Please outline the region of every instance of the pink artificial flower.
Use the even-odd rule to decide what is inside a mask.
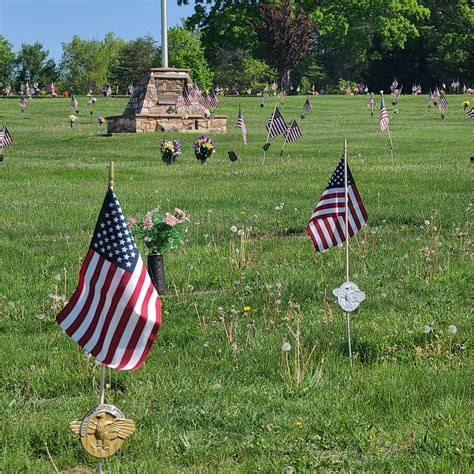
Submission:
[[[149,230],[153,227],[153,223],[151,219],[146,219],[143,224],[143,228]]]
[[[181,219],[181,223],[185,221],[189,221],[189,216],[182,210],[178,208],[174,208],[175,212],[179,215]]]
[[[180,223],[179,219],[171,214],[170,213],[166,213],[164,218],[164,222],[168,225],[172,227],[179,223]]]
[[[130,228],[136,224],[137,222],[135,218],[129,218],[127,222],[128,227]]]

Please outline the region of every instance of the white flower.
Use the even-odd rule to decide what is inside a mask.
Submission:
[[[424,224],[428,226],[429,224],[430,226],[430,221],[429,220],[425,220],[424,223]]]
[[[291,349],[291,344],[288,342],[286,341],[282,344],[281,349],[284,352],[289,352]]]
[[[230,227],[230,229],[232,233],[236,233],[238,229],[237,228],[237,227],[233,225],[233,226]]]
[[[58,275],[54,275],[56,276],[54,277],[56,281],[61,281],[61,277],[62,278],[60,274],[56,274]]]
[[[240,236],[244,235],[244,229],[239,229],[238,231],[238,235]]]
[[[453,324],[452,324],[448,326],[448,332],[452,334],[455,334],[457,331],[457,327]]]
[[[423,331],[424,334],[428,334],[432,331],[432,327],[428,325],[425,325]]]

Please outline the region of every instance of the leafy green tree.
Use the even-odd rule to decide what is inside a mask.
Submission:
[[[4,37],[0,35],[0,82],[5,85],[8,85],[12,79],[14,69],[15,65],[15,55],[12,50],[12,44],[7,41]]]
[[[159,64],[156,57],[157,51],[154,39],[149,35],[126,42],[120,50],[114,65],[111,69],[111,76],[115,84],[118,84],[121,90],[125,90],[130,83],[136,83],[140,78],[143,71],[151,67]]]
[[[212,85],[213,79],[213,75],[204,56],[204,51],[201,44],[199,32],[195,31],[192,32],[182,27],[174,27],[169,30],[168,35],[168,43],[169,67],[185,68],[189,68],[192,79],[203,89],[209,89]]]
[[[76,93],[84,93],[90,88],[97,90],[110,81],[112,65],[116,62],[121,50],[123,46],[123,41],[115,37],[112,33],[108,33],[105,37],[103,41],[97,40],[85,40],[76,35],[72,38],[71,42],[62,44],[63,48],[63,53],[60,67],[66,83],[71,90]]]
[[[272,82],[276,76],[276,71],[263,61],[253,58],[246,58],[243,63],[243,76],[241,84],[243,88],[261,89]]]
[[[46,66],[46,62],[49,52],[43,49],[43,45],[39,42],[35,42],[34,44],[22,44],[21,49],[17,56],[16,61],[18,72],[18,78],[19,82],[40,82],[43,78],[43,73]],[[51,63],[47,66],[50,67]]]

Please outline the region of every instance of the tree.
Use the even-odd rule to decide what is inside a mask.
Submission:
[[[103,41],[97,40],[85,40],[76,35],[72,39],[70,43],[63,43],[63,53],[61,61],[61,70],[67,85],[74,93],[85,93],[89,88],[96,89],[101,87],[109,81],[111,74],[111,67],[117,59],[123,46],[123,41],[115,37],[112,33],[108,33],[105,37]]]
[[[276,5],[270,4],[260,4],[261,16],[261,21],[254,23],[258,38],[265,49],[265,57],[268,63],[277,70],[280,82],[283,80],[285,75],[289,78],[289,73],[303,56],[312,49],[315,43],[315,32],[316,24],[300,9],[294,9],[292,0],[282,0],[281,4]]]
[[[213,79],[213,75],[204,56],[204,52],[200,40],[200,34],[196,31],[192,32],[181,27],[174,27],[169,30],[168,37],[168,43],[169,63],[170,67],[185,68],[189,68],[192,79],[203,89],[210,89]]]
[[[111,75],[113,78],[113,82],[119,85],[120,89],[125,90],[130,83],[134,83],[138,81],[143,71],[157,64],[156,56],[157,52],[154,39],[149,35],[126,42],[118,54],[116,62],[111,71]]]
[[[7,41],[4,37],[0,35],[0,84],[8,85],[12,79],[12,77],[15,65],[15,55],[12,50],[12,44]]]
[[[40,42],[36,42],[33,44],[22,44],[21,49],[17,57],[16,62],[18,70],[18,78],[20,82],[40,82],[46,65],[46,60],[50,52],[43,50],[43,46]]]

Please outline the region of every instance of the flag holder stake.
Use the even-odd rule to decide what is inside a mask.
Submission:
[[[289,126],[285,135],[285,139],[280,153],[280,157],[282,157],[284,150],[284,148],[287,142],[287,138],[288,138],[291,125],[294,121],[296,117],[296,114],[295,114]]]
[[[387,128],[389,138],[390,146],[390,152],[392,163],[393,164],[394,157],[393,152],[393,141],[391,135],[389,124],[388,123]],[[382,90],[381,92],[382,100],[384,100],[384,95]],[[388,115],[388,112],[387,113]]]
[[[274,116],[277,106],[278,103],[276,102],[273,110],[270,124],[269,128],[265,145],[268,143],[269,143],[270,135],[272,129],[274,118]],[[267,149],[264,149],[263,163],[265,163],[266,157]]]
[[[348,164],[347,143],[347,139],[344,139],[344,161],[345,193],[345,251],[346,282],[349,282],[349,244],[348,221],[348,208],[349,204],[348,197]],[[350,323],[350,316],[349,312],[345,312],[346,318],[346,330],[348,341],[348,346],[350,362],[350,366],[352,371],[352,375],[354,375],[354,370],[352,350],[351,340]]]

